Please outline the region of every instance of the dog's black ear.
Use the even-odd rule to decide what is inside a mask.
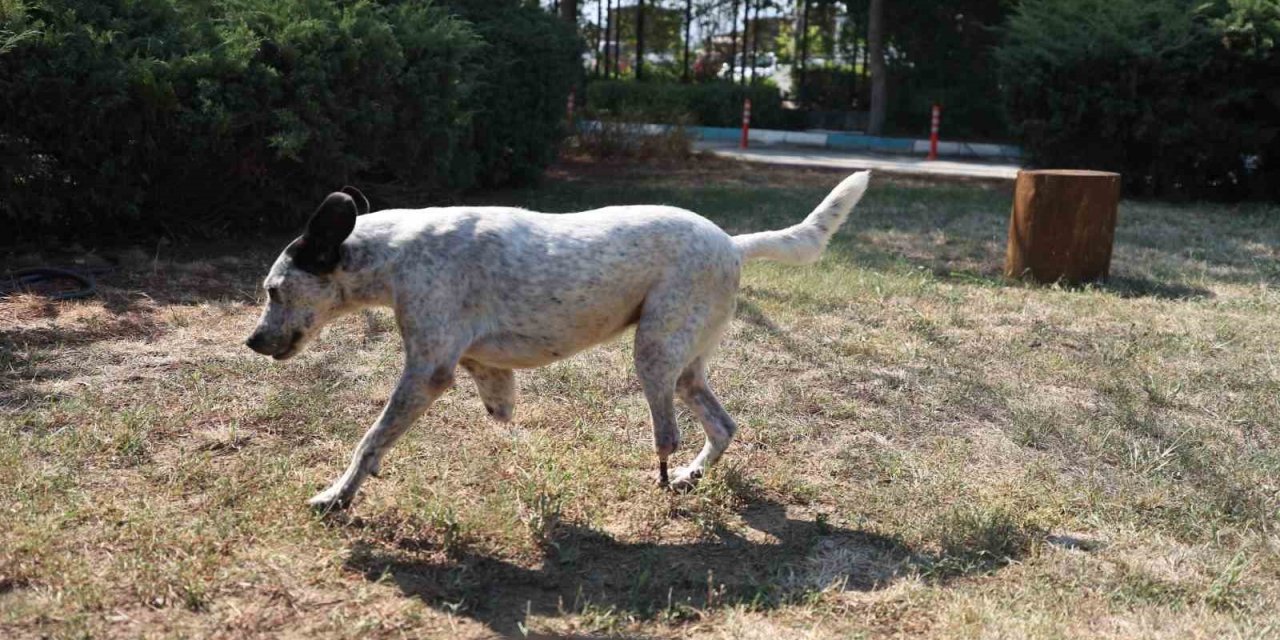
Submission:
[[[330,273],[337,268],[341,258],[340,246],[354,229],[357,213],[356,201],[347,193],[335,192],[328,195],[310,219],[303,235],[291,246],[295,266],[307,272],[318,275]]]
[[[370,212],[370,202],[360,190],[353,186],[348,185],[341,188],[341,192],[351,196],[355,201],[357,205],[357,211],[360,216]],[[362,204],[362,210],[360,206]]]

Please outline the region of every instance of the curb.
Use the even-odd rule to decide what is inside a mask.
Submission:
[[[749,142],[766,145],[782,144],[850,151],[869,151],[900,154],[927,155],[929,148],[929,139],[892,138],[845,133],[804,132],[761,129],[749,129]],[[1006,159],[1022,159],[1022,150],[1018,146],[986,143],[954,142],[939,142],[938,155],[955,158]],[[721,127],[687,126],[682,128],[696,139],[705,141],[738,142],[741,135],[741,129]],[[673,129],[677,125],[637,124],[624,124],[642,135],[658,135]],[[602,126],[599,121],[583,120],[578,127],[586,132]]]

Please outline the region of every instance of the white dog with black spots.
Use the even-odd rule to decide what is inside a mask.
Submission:
[[[367,475],[377,475],[383,455],[453,382],[457,365],[469,372],[490,415],[504,421],[512,419],[516,395],[513,370],[538,367],[566,358],[635,326],[634,364],[651,412],[661,485],[689,490],[729,446],[737,427],[708,385],[706,365],[733,315],[742,264],[756,258],[799,264],[815,262],[868,187],[870,172],[858,172],[845,179],[800,223],[787,229],[732,236],[701,216],[679,208],[654,205],[617,206],[570,214],[543,214],[515,208],[467,207],[386,210],[358,215],[369,203],[354,188],[330,194],[311,218],[303,235],[282,251],[263,283],[269,299],[247,346],[281,361],[298,353],[333,318],[375,305],[394,309],[405,351],[405,368],[382,413],[360,441],[344,473],[309,503],[325,510],[348,506]],[[706,444],[691,463],[668,476],[668,459],[680,443],[673,400],[678,396],[705,428]]]

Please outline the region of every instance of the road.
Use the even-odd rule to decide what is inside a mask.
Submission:
[[[716,141],[700,141],[695,143],[695,150],[709,152],[718,156],[752,162],[779,165],[852,169],[870,169],[909,175],[940,176],[1011,180],[1015,178],[1019,169],[1017,164],[998,163],[968,160],[943,160],[929,161],[919,157],[830,150],[807,147],[776,145],[758,145],[745,150],[741,149],[735,144]]]

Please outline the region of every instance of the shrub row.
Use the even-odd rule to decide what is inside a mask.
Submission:
[[[1025,0],[1013,14],[997,55],[1010,120],[1035,164],[1113,170],[1122,173],[1128,191],[1137,195],[1210,198],[1280,197],[1280,21],[1280,2],[1265,0]]]
[[[752,126],[774,129],[797,128],[800,124],[791,113],[783,109],[780,95],[776,87],[764,84],[748,87],[725,81],[694,84],[643,82],[624,80],[595,80],[588,85],[586,110],[588,117],[633,119],[659,123],[680,123],[705,126],[736,127],[741,125],[743,100],[749,97],[752,103]]]
[[[0,221],[19,232],[9,238],[50,232],[82,238],[105,232],[209,231],[228,226],[295,225],[324,193],[340,185],[372,179],[409,180],[440,191],[529,179],[540,171],[563,132],[563,99],[580,74],[578,38],[556,18],[519,0],[457,0],[445,5],[405,1],[251,0],[0,0]]]
[[[743,97],[750,96],[752,101],[752,126],[771,129],[795,130],[818,125],[806,111],[784,109],[778,89],[768,83],[749,88],[724,81],[688,85],[671,82],[640,83],[632,80],[595,80],[588,85],[587,115],[596,118],[727,127],[740,126]],[[943,91],[910,83],[912,79],[899,78],[891,87],[887,118],[890,135],[927,136],[932,103],[946,97],[954,101],[947,113],[947,133],[953,137],[988,139],[1008,137],[999,100],[967,85]],[[853,111],[855,79],[850,69],[812,68],[805,72],[803,101],[807,108],[819,110]],[[867,84],[859,78],[857,84],[858,102],[864,112],[869,101]],[[793,74],[794,80],[798,86],[798,74]]]
[[[813,67],[806,69],[803,75],[803,83],[798,69],[793,67],[791,74],[792,81],[799,102],[807,107],[824,110],[853,110],[856,101],[864,111],[869,101],[869,85],[849,67],[838,68],[830,67]]]

